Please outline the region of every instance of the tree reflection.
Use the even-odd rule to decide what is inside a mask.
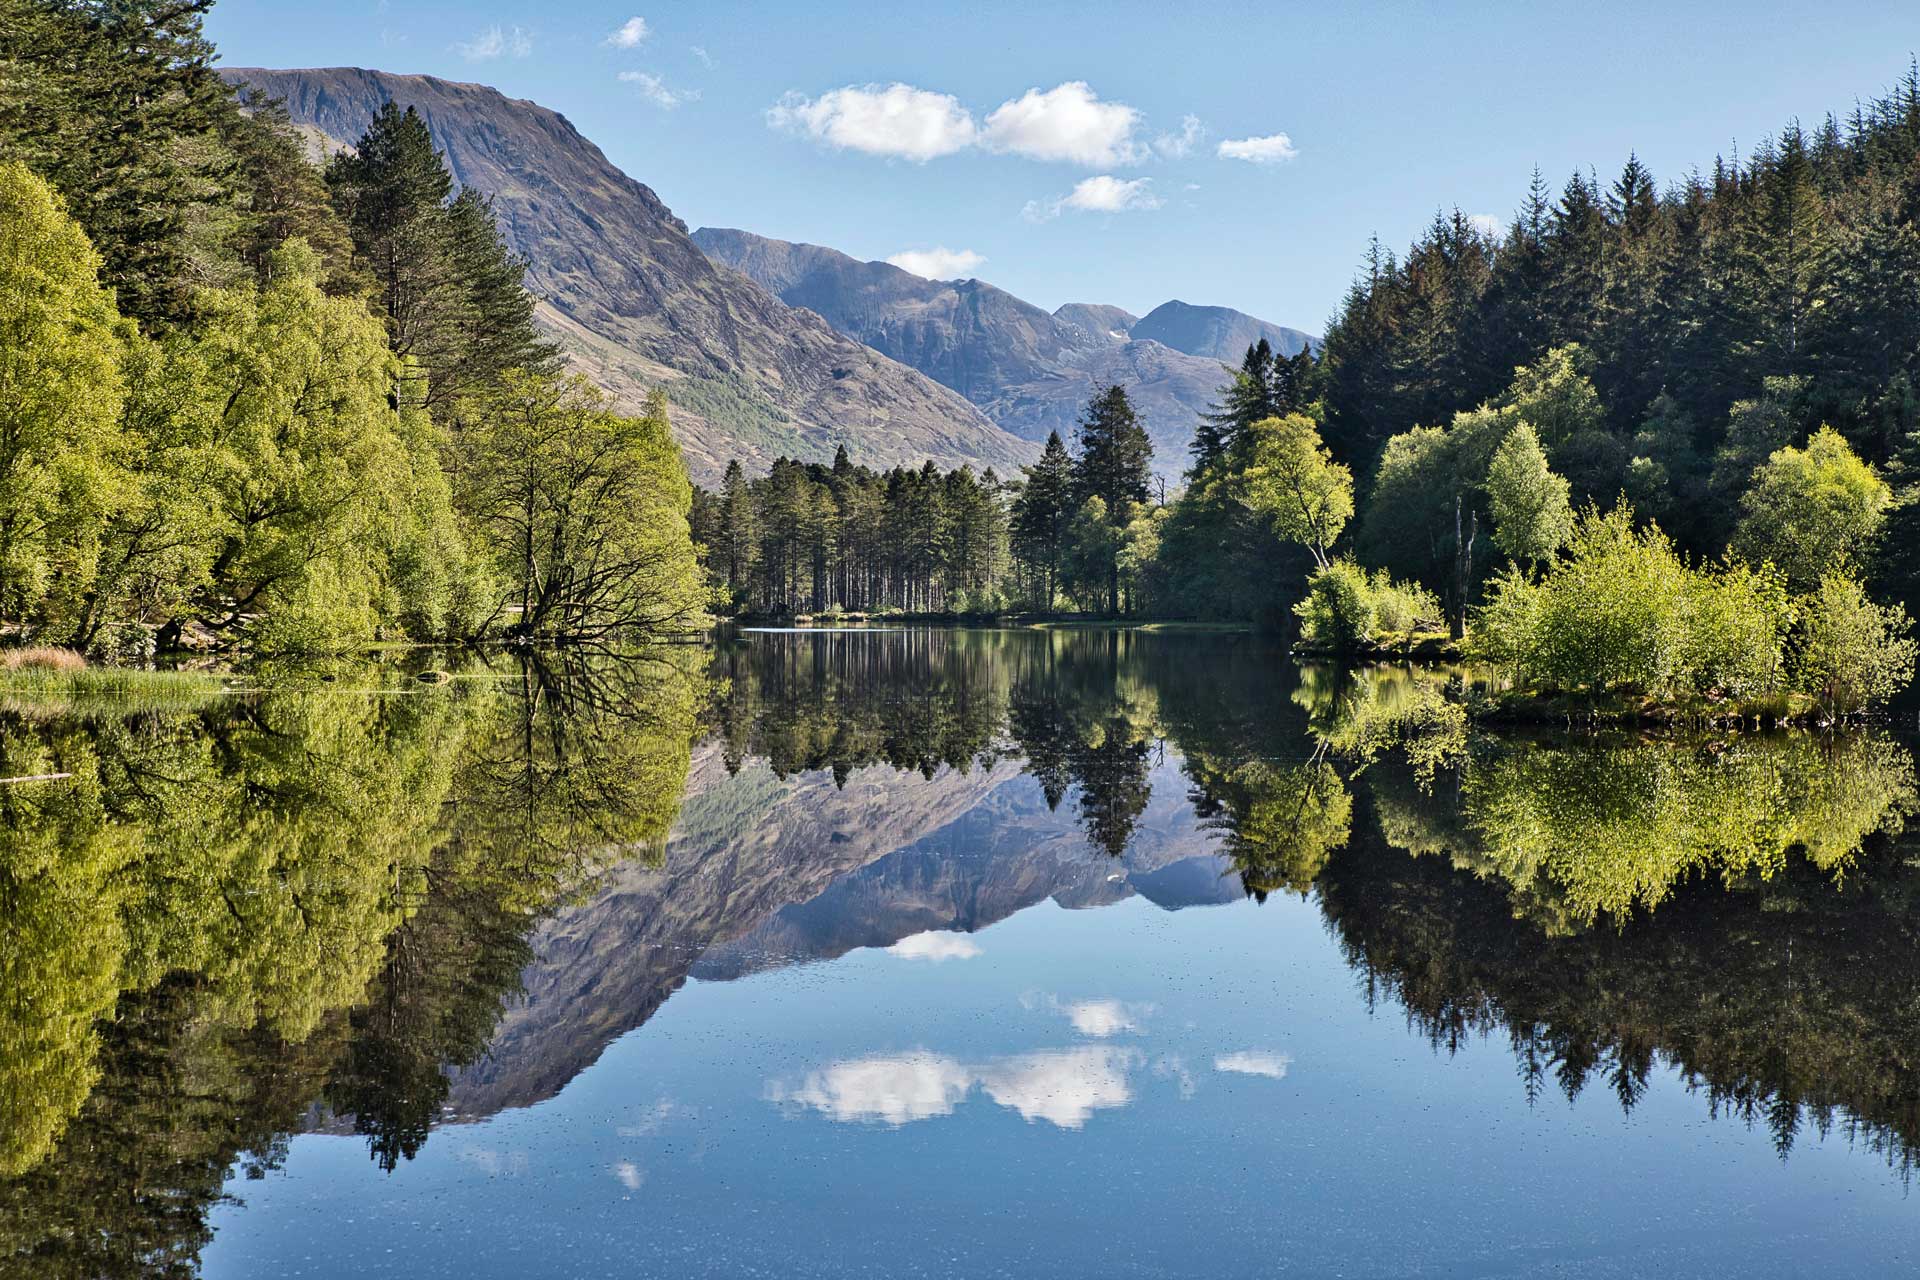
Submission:
[[[273,1165],[314,1104],[365,1136],[385,1169],[416,1153],[447,1097],[447,1068],[475,1060],[519,979],[533,923],[612,860],[659,847],[679,805],[704,688],[698,651],[662,652],[515,668],[430,690],[399,678],[371,691],[297,690],[185,712],[135,712],[85,720],[0,716],[0,774],[71,773],[62,784],[0,787],[0,1223],[0,1250],[41,1276],[192,1275],[207,1234],[206,1217],[236,1159],[255,1173]]]
[[[1552,933],[1514,915],[1505,886],[1432,858],[1407,858],[1379,844],[1356,848],[1333,862],[1319,882],[1320,905],[1373,996],[1393,998],[1435,1047],[1451,1052],[1475,1036],[1496,1035],[1509,1041],[1528,1097],[1552,1090],[1571,1098],[1601,1086],[1631,1110],[1657,1066],[1670,1063],[1713,1110],[1768,1129],[1783,1156],[1804,1132],[1840,1133],[1881,1153],[1908,1175],[1920,1153],[1920,1067],[1910,1049],[1920,1035],[1920,1013],[1909,995],[1920,978],[1920,875],[1900,844],[1882,839],[1858,856],[1843,888],[1813,857],[1794,854],[1768,875],[1754,867],[1729,879],[1695,877],[1675,887],[1659,912],[1637,914],[1617,928]]]

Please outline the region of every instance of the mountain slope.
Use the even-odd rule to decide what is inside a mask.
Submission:
[[[1118,307],[1071,303],[1050,314],[980,280],[933,281],[882,262],[863,262],[829,248],[777,240],[734,229],[700,228],[692,240],[718,262],[749,275],[791,305],[812,310],[838,330],[962,393],[1000,427],[1027,440],[1040,441],[1055,429],[1070,440],[1080,412],[1098,386],[1125,385],[1155,445],[1155,472],[1173,482],[1187,466],[1194,424],[1216,399],[1247,345],[1262,335],[1288,353],[1300,350],[1308,336],[1225,308],[1194,308],[1171,302],[1139,320]],[[1217,355],[1241,335],[1250,335],[1228,356]]]
[[[351,68],[312,70],[227,69],[224,74],[284,99],[294,121],[341,145],[359,137],[376,111],[390,100],[419,110],[458,181],[492,196],[504,236],[529,265],[528,286],[541,300],[538,319],[583,371],[633,408],[650,385],[664,385],[674,409],[674,423],[695,479],[711,483],[733,455],[759,470],[779,454],[825,460],[843,442],[856,462],[993,466],[1006,473],[1034,455],[1033,447],[997,428],[960,395],[850,339],[813,314],[786,305],[742,274],[718,266],[692,243],[685,227],[650,189],[625,175],[558,113],[483,86]]]
[[[1278,354],[1292,356],[1315,341],[1309,335],[1224,307],[1196,306],[1175,300],[1162,304],[1134,323],[1129,332],[1135,339],[1150,339],[1188,354],[1238,364],[1249,347],[1264,337]]]

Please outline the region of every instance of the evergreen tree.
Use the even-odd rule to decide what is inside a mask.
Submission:
[[[1096,392],[1084,412],[1079,425],[1079,452],[1073,463],[1074,494],[1083,505],[1089,498],[1101,498],[1109,525],[1122,530],[1132,516],[1134,506],[1148,501],[1152,445],[1124,389],[1116,385]],[[1119,613],[1118,562],[1110,557],[1106,568],[1108,612]]]
[[[1050,433],[1038,462],[1025,468],[1026,483],[1013,505],[1012,518],[1015,553],[1035,570],[1041,588],[1038,595],[1042,609],[1051,611],[1056,594],[1067,530],[1074,508],[1074,463],[1057,431]]]

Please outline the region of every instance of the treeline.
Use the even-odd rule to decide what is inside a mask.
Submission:
[[[328,651],[371,639],[586,638],[696,618],[706,604],[686,523],[691,494],[658,397],[640,418],[623,416],[586,383],[563,376],[556,350],[537,336],[522,263],[504,247],[485,197],[456,186],[422,119],[388,105],[352,149],[315,168],[282,107],[221,81],[200,24],[211,0],[101,4],[61,0],[0,0],[0,473],[0,636],[126,656],[177,646]]]
[[[695,491],[693,503],[694,536],[703,549],[710,582],[733,613],[780,615],[889,612],[994,615],[1018,608],[1050,612],[1063,602],[1084,610],[1117,613],[1139,610],[1158,543],[1160,511],[1148,504],[1152,448],[1123,388],[1098,391],[1083,414],[1072,453],[1055,432],[1023,481],[1009,483],[989,471],[896,468],[885,473],[851,465],[842,447],[830,466],[781,458],[764,478],[748,480],[737,461],[730,462],[718,492]]]
[[[1809,131],[1795,123],[1740,162],[1722,160],[1665,188],[1633,157],[1610,184],[1577,173],[1555,197],[1536,173],[1528,199],[1501,237],[1489,236],[1464,216],[1441,217],[1400,257],[1376,245],[1327,334],[1317,379],[1327,443],[1337,459],[1370,474],[1391,453],[1394,438],[1419,427],[1442,427],[1507,393],[1516,372],[1563,350],[1592,395],[1566,423],[1535,423],[1555,468],[1572,481],[1574,506],[1626,494],[1691,554],[1717,555],[1731,536],[1753,467],[1826,424],[1895,485],[1902,503],[1875,571],[1896,596],[1913,599],[1919,534],[1913,497],[1920,455],[1920,314],[1911,303],[1920,287],[1920,68],[1888,95]]]

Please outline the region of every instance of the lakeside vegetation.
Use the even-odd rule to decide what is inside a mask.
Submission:
[[[1303,651],[1338,656],[1418,652],[1486,661],[1514,688],[1496,709],[1507,715],[1585,708],[1713,717],[1842,717],[1882,703],[1910,683],[1920,506],[1920,347],[1896,295],[1920,270],[1911,228],[1920,197],[1910,175],[1920,148],[1920,70],[1889,95],[1809,134],[1794,125],[1741,161],[1660,190],[1636,158],[1607,190],[1577,174],[1555,200],[1536,174],[1527,203],[1501,236],[1458,214],[1440,218],[1402,259],[1376,245],[1321,347],[1287,359],[1254,345],[1196,431],[1185,488],[1169,499],[1147,485],[1148,447],[1121,386],[1096,391],[1071,447],[1056,435],[1021,477],[896,476],[854,495],[843,470],[779,463],[780,486],[730,477],[723,495],[695,498],[705,543],[726,548],[725,573],[708,564],[737,606],[759,613],[831,613],[856,598],[913,613],[1051,613],[1063,607],[1121,617],[1245,621],[1297,633]],[[891,596],[850,593],[838,573],[876,544],[917,568],[892,575],[917,584]],[[784,576],[775,590],[745,582],[776,563]]]
[[[522,263],[506,251],[483,195],[457,187],[420,116],[388,107],[353,146],[316,168],[281,107],[220,80],[200,24],[208,3],[111,5],[5,0],[0,5],[0,76],[9,86],[0,131],[0,642],[53,644],[124,660],[182,647],[253,653],[328,653],[374,641],[583,640],[699,623],[706,605],[686,524],[691,494],[659,395],[638,416],[620,415],[602,393],[561,371],[555,350],[537,336]]]

